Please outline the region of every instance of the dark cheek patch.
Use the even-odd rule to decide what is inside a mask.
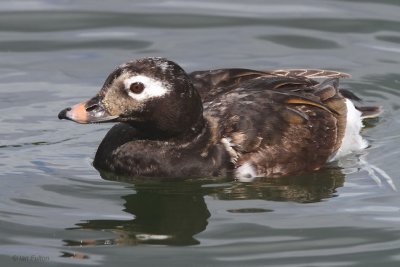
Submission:
[[[120,116],[121,115],[126,114],[128,110],[134,112],[143,109],[143,104],[136,101],[129,97],[126,91],[123,87],[117,87],[113,86],[115,87],[109,89],[104,96],[102,102],[108,112],[112,115]]]

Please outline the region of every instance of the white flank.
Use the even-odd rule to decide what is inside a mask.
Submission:
[[[170,88],[160,81],[151,78],[146,76],[141,75],[137,75],[124,80],[124,85],[130,97],[138,101],[142,101],[157,97],[160,97],[169,93],[170,92]],[[131,84],[138,82],[142,83],[145,87],[145,88],[142,93],[136,94],[134,93],[129,90]]]
[[[367,141],[363,139],[360,133],[361,129],[363,126],[361,116],[361,112],[357,110],[352,102],[348,99],[346,99],[347,113],[347,119],[345,133],[342,143],[340,147],[336,153],[330,161],[332,161],[351,153],[357,151],[359,151],[367,147],[368,145]]]
[[[252,164],[247,162],[245,163],[236,169],[235,173],[235,177],[238,181],[243,182],[250,182],[254,180],[257,176],[256,170],[255,169],[252,165]]]

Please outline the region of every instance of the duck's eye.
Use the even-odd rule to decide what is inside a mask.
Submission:
[[[133,94],[138,94],[142,93],[145,87],[143,83],[139,82],[135,82],[131,84],[129,88],[130,92],[135,93]]]

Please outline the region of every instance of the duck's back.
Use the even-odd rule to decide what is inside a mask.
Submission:
[[[226,146],[237,169],[237,176],[241,177],[262,176],[279,176],[310,171],[318,169],[330,159],[339,149],[345,134],[347,119],[347,100],[340,92],[338,88],[338,78],[346,75],[334,72],[326,72],[325,76],[334,76],[320,83],[306,76],[289,75],[283,71],[267,73],[235,69],[237,70],[220,70],[216,72],[199,72],[191,75],[195,85],[204,99],[205,115],[217,129],[218,137]]]

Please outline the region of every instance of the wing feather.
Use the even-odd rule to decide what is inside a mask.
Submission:
[[[275,75],[287,77],[290,76],[299,76],[309,78],[350,78],[351,76],[352,75],[346,73],[335,71],[328,70],[312,69],[284,69],[280,70],[275,70],[269,73]]]

